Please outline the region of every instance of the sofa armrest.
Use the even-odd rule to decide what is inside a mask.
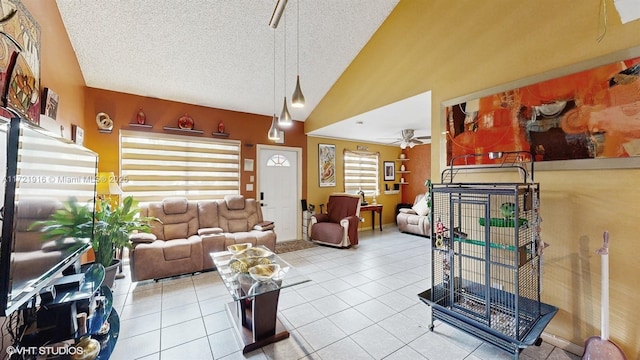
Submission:
[[[417,215],[417,214],[413,209],[409,208],[401,208],[398,210],[400,214],[401,213],[408,214]]]
[[[262,222],[257,224],[251,229],[261,231],[273,230],[275,226],[273,222],[274,221],[264,221]]]
[[[156,240],[157,240],[157,238],[154,234],[150,233],[137,233],[130,235],[130,237],[129,237],[135,247],[136,244],[147,243],[151,243]]]
[[[206,228],[198,229],[198,235],[202,236],[209,235],[223,234],[223,230],[222,228],[214,227],[212,228]]]
[[[316,223],[324,222],[328,222],[329,221],[329,217],[328,214],[324,214],[318,213],[320,214],[315,214],[311,216],[311,221],[314,222],[314,218]]]

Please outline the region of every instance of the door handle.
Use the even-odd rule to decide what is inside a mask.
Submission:
[[[264,199],[264,192],[260,192],[260,200],[263,201]]]

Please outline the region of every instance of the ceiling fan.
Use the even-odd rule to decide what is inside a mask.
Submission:
[[[399,143],[401,148],[402,149],[406,149],[407,146],[412,148],[416,145],[425,143],[420,140],[426,140],[431,139],[431,136],[424,136],[414,137],[414,129],[402,129],[401,132],[401,138],[397,138],[393,143]]]

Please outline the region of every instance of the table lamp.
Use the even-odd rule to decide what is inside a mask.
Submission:
[[[122,195],[122,191],[116,181],[116,178],[114,172],[99,172],[97,176],[96,192],[98,199],[107,199],[111,200],[112,195],[118,196]]]

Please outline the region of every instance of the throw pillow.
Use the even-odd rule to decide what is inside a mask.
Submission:
[[[416,213],[417,214],[421,216],[426,216],[429,212],[429,207],[423,195],[412,207],[412,208]]]

